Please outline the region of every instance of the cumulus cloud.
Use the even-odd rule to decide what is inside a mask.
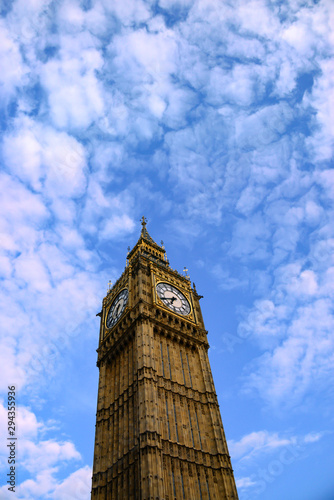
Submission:
[[[51,497],[55,500],[89,500],[91,491],[91,483],[92,471],[90,467],[86,466],[74,472],[67,478],[55,487],[54,491],[52,492]]]
[[[49,496],[56,499],[65,498],[65,489],[67,488],[66,498],[70,499],[89,498],[91,469],[87,466],[78,469],[63,480],[57,478],[58,471],[71,461],[77,462],[81,460],[80,454],[76,449],[73,443],[69,441],[58,441],[54,439],[43,439],[42,435],[50,431],[49,425],[38,420],[33,412],[28,408],[21,406],[17,408],[17,426],[19,434],[20,466],[24,472],[29,474],[30,478],[25,480],[20,484],[16,486],[17,498],[31,500],[36,498]],[[7,410],[1,403],[0,410],[0,428],[3,433],[7,427]],[[3,458],[3,465],[8,454],[5,436],[3,436],[0,453]],[[2,498],[9,498],[7,486],[0,488]]]

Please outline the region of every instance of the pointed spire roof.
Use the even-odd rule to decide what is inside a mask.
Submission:
[[[143,216],[141,220],[142,227],[140,236],[136,244],[133,248],[128,254],[128,260],[129,262],[139,253],[151,259],[168,265],[165,248],[164,249],[163,243],[160,247],[153,239],[148,232],[146,225],[148,220]]]
[[[153,244],[157,245],[155,241],[153,239],[149,234],[146,227],[147,221],[147,219],[143,216],[141,219],[142,228],[140,237],[147,240],[148,241]]]

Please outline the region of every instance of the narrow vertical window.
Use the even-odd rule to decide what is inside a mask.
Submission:
[[[135,478],[133,490],[134,492],[134,500],[137,500],[137,489],[136,485],[138,484],[138,472],[137,468],[133,466],[134,472],[134,480]]]
[[[116,359],[114,365],[115,376],[114,379],[114,400],[117,399],[118,395],[117,390],[118,384],[118,380],[117,375],[118,377],[117,367],[117,363],[118,359]]]
[[[195,447],[194,440],[192,425],[190,410],[189,405],[188,408],[188,413],[189,417],[190,427],[191,434],[193,447]]]
[[[168,434],[168,438],[171,439],[170,431],[169,416],[168,409],[168,405],[167,396],[166,399],[166,412],[167,420]]]
[[[173,488],[173,492],[174,498],[176,498],[176,494],[175,481],[174,471],[172,468],[172,478]]]
[[[196,410],[196,406],[195,408],[195,414],[196,418],[197,426],[199,436],[200,446],[202,450],[202,446],[201,435],[199,425],[197,412]]]
[[[181,364],[183,376],[184,384],[186,385],[185,375],[184,370],[183,362],[182,351],[180,351]]]
[[[200,496],[200,500],[202,500],[202,494],[201,489],[200,478],[198,474],[198,483]]]
[[[172,380],[171,365],[170,360],[169,347],[167,344],[167,347],[168,361],[169,365],[170,379]]]
[[[206,477],[206,481],[208,496],[208,500],[211,500],[209,486],[208,480]]]
[[[131,348],[129,343],[128,350],[128,388],[131,384],[131,367],[130,356]]]
[[[185,499],[185,493],[184,486],[183,477],[182,468],[180,472],[181,479],[181,483],[182,489],[183,499]],[[209,500],[211,500],[210,497]]]
[[[175,422],[176,436],[178,442],[179,440],[178,433],[177,418],[176,411],[175,402],[173,398],[173,404],[174,414]]]
[[[160,342],[161,352],[162,369],[163,378],[164,377],[165,377],[164,363],[163,356],[163,349],[162,342]]]
[[[192,386],[192,381],[190,369],[188,355],[188,353],[186,353],[187,362],[189,374],[190,382],[191,388]]]

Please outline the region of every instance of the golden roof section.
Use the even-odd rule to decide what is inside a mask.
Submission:
[[[161,246],[156,243],[153,239],[148,232],[146,225],[148,220],[143,216],[141,220],[142,227],[140,236],[136,244],[133,249],[129,252],[127,257],[130,264],[133,260],[139,253],[144,256],[154,261],[159,261],[165,265],[168,265],[167,257],[166,252],[163,246],[163,241]]]

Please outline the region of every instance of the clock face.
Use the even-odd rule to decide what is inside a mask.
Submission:
[[[159,283],[156,288],[157,293],[163,304],[173,311],[179,314],[184,315],[188,315],[191,310],[189,302],[186,298],[178,289],[171,285],[167,283]]]
[[[108,328],[112,328],[117,322],[121,316],[125,308],[128,301],[128,291],[127,289],[123,289],[116,297],[112,303],[109,310],[106,321],[106,327]]]

